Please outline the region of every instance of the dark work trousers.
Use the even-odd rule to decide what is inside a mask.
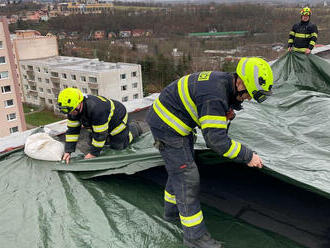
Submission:
[[[200,178],[197,166],[194,160],[193,139],[193,135],[191,134],[187,136],[174,135],[173,133],[168,132],[163,128],[155,128],[151,127],[151,131],[155,140],[155,145],[159,150],[165,162],[165,166],[168,174],[168,178],[165,190],[165,216],[170,217],[174,217],[180,215],[180,218],[184,233],[184,237],[187,239],[196,239],[201,237],[207,230],[203,218],[201,210],[199,198],[200,184]],[[196,223],[196,215],[198,220]]]
[[[132,122],[127,125],[129,126],[125,128],[125,129],[118,134],[114,136],[112,136],[109,134],[106,141],[106,145],[110,145],[109,146],[111,149],[120,150],[124,149],[135,139],[140,136],[141,133],[140,132],[136,122]]]

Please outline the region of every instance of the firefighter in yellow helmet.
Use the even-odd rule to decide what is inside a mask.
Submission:
[[[290,52],[292,51],[299,52],[307,54],[310,54],[312,49],[313,49],[317,41],[318,35],[318,30],[316,25],[310,22],[311,15],[312,13],[310,8],[309,7],[305,7],[301,9],[300,13],[301,17],[301,21],[298,23],[294,24],[289,34],[288,47],[288,51]]]
[[[60,112],[67,114],[68,120],[67,125],[67,129],[65,137],[65,153],[62,159],[69,163],[71,155],[71,152],[75,151],[76,145],[78,141],[80,132],[82,126],[92,129],[92,139],[89,153],[85,155],[85,159],[92,158],[100,155],[100,153],[106,142],[107,141],[111,149],[123,149],[127,147],[130,142],[141,134],[141,129],[137,122],[128,124],[128,115],[125,106],[121,103],[101,96],[85,95],[78,89],[74,88],[66,88],[59,93],[58,100],[58,105]]]
[[[184,233],[184,243],[187,247],[204,248],[219,248],[223,246],[211,237],[206,228],[202,211],[200,207],[199,194],[199,172],[194,160],[193,137],[193,129],[198,126],[201,130],[208,147],[223,157],[246,164],[251,167],[263,168],[262,159],[250,149],[241,143],[230,138],[227,131],[230,120],[234,118],[234,110],[241,110],[242,101],[253,99],[260,103],[266,100],[270,96],[273,83],[273,73],[268,63],[260,58],[253,57],[251,58],[242,58],[239,62],[236,73],[232,74],[216,71],[203,71],[184,76],[168,85],[160,94],[159,98],[155,101],[147,116],[147,120],[154,138],[155,142],[165,162],[168,178],[164,194],[164,218],[169,221],[180,219]]]

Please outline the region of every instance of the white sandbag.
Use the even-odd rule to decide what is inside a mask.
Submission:
[[[32,158],[40,160],[53,161],[60,161],[62,158],[64,151],[64,146],[65,145],[60,142],[53,139],[49,134],[45,133],[37,133],[28,137],[26,141],[24,151],[26,155]]]

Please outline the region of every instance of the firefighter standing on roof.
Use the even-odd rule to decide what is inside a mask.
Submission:
[[[313,49],[317,41],[318,35],[318,30],[316,25],[310,22],[311,13],[312,13],[310,8],[308,7],[304,7],[300,12],[301,17],[301,21],[298,23],[293,25],[289,35],[288,46],[288,51],[292,51],[299,52],[307,54],[310,54],[312,49]]]
[[[194,161],[193,138],[193,128],[197,126],[201,129],[207,146],[220,155],[238,162],[244,163],[251,167],[263,167],[261,158],[244,145],[228,137],[227,132],[229,117],[233,117],[233,109],[240,110],[242,102],[246,99],[250,100],[252,98],[259,102],[264,101],[271,92],[273,81],[272,70],[267,62],[259,58],[242,58],[239,63],[235,74],[212,71],[200,72],[185,76],[173,82],[163,90],[148,114],[147,120],[156,143],[165,162],[168,178],[164,194],[165,208],[164,218],[170,221],[180,218],[184,233],[184,244],[189,247],[208,248],[217,248],[222,247],[219,242],[211,238],[205,226],[199,199],[199,188],[200,184],[198,169]]]
[[[92,129],[92,139],[89,153],[85,157],[85,159],[92,158],[100,155],[100,153],[106,142],[110,145],[110,148],[119,150],[126,148],[133,139],[141,134],[141,130],[138,123],[130,123],[128,126],[128,115],[125,106],[119,102],[101,96],[85,95],[78,89],[74,88],[66,88],[59,93],[58,100],[59,109],[62,113],[67,114],[68,119],[67,126],[68,128],[65,137],[65,153],[62,159],[69,163],[71,152],[74,152],[79,138],[80,131],[82,126]]]

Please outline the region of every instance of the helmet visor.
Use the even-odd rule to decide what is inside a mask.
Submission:
[[[259,103],[261,103],[265,101],[268,97],[268,96],[272,95],[272,91],[268,91],[260,90],[258,91],[253,91],[253,98]]]
[[[66,114],[67,114],[73,111],[73,108],[72,107],[64,106],[59,106],[59,109],[61,113]]]

